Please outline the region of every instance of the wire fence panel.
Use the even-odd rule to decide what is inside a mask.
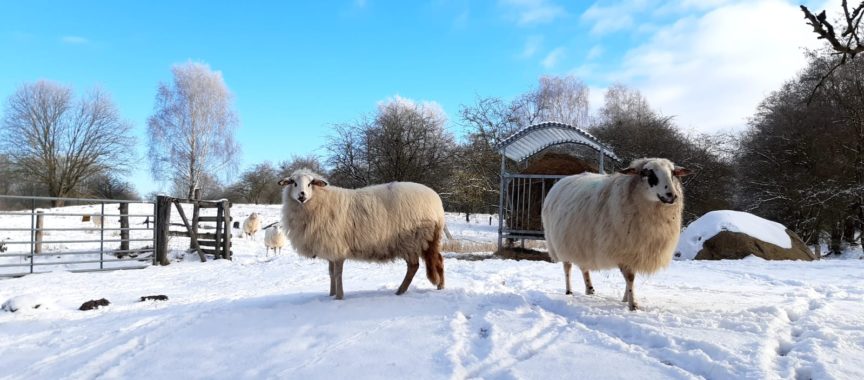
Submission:
[[[40,273],[56,271],[84,272],[143,268],[152,264],[154,255],[154,206],[152,202],[99,199],[9,196],[0,196],[0,277],[15,277],[33,273]]]

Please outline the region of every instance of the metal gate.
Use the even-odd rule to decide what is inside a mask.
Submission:
[[[0,277],[15,277],[33,273],[41,273],[54,271],[87,272],[126,269],[139,269],[149,266],[154,260],[154,231],[155,225],[154,206],[152,202],[100,199],[10,196],[0,196],[5,211],[0,211]],[[62,207],[50,207],[58,201],[70,205]]]
[[[546,196],[551,188],[557,181],[567,176],[561,175],[542,175],[502,173],[502,207],[499,220],[500,239],[517,240],[515,239],[544,240],[544,233],[541,217],[542,206]]]

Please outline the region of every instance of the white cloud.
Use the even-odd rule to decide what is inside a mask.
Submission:
[[[816,47],[820,44],[803,21],[797,4],[776,0],[760,0],[726,4],[701,15],[681,18],[672,24],[661,27],[651,35],[647,42],[628,51],[619,69],[605,72],[609,82],[618,81],[641,90],[651,104],[665,114],[674,115],[679,126],[705,131],[743,128],[761,100],[784,82],[793,78],[807,63],[800,47]]]
[[[627,0],[612,3],[605,1],[599,1],[591,5],[580,17],[583,22],[592,24],[591,29],[591,34],[596,35],[603,35],[619,31],[631,29],[636,25],[634,19],[637,14],[647,9],[654,2],[651,0]]]
[[[525,59],[533,57],[542,46],[543,37],[539,35],[534,35],[528,37],[525,42],[520,57]]]
[[[551,69],[558,65],[558,64],[563,57],[565,53],[565,49],[562,47],[558,47],[547,54],[545,58],[541,62],[543,67],[547,69]]]
[[[514,14],[518,26],[523,26],[548,23],[567,15],[566,10],[562,7],[547,0],[499,0],[499,4],[511,10]]]
[[[84,37],[72,35],[65,35],[60,38],[60,41],[66,44],[79,45],[86,44],[90,43],[90,40]]]
[[[601,45],[596,45],[589,49],[589,50],[586,55],[586,60],[592,60],[596,59],[600,57],[605,53],[605,48]]]

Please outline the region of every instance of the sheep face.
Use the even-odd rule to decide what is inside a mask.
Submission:
[[[283,187],[283,196],[286,196],[302,204],[309,202],[313,196],[315,189],[321,187],[326,187],[329,183],[313,173],[306,171],[295,171],[291,176],[279,181],[279,185]]]
[[[673,204],[681,197],[682,191],[681,184],[679,178],[689,174],[689,170],[680,167],[676,167],[671,161],[664,159],[641,159],[633,162],[628,168],[621,171],[620,173],[628,175],[639,176],[641,181],[639,188],[644,199],[654,202],[661,202],[665,204]]]

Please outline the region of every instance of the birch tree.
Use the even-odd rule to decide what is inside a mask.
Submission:
[[[224,81],[221,72],[212,70],[206,63],[188,62],[172,67],[173,83],[161,83],[157,91],[154,114],[148,119],[149,135],[149,150],[152,176],[156,179],[182,185],[187,197],[192,197],[194,190],[202,185],[202,180],[205,175],[217,177],[236,170],[240,148],[235,139],[235,131],[240,123],[232,105],[233,96]]]

